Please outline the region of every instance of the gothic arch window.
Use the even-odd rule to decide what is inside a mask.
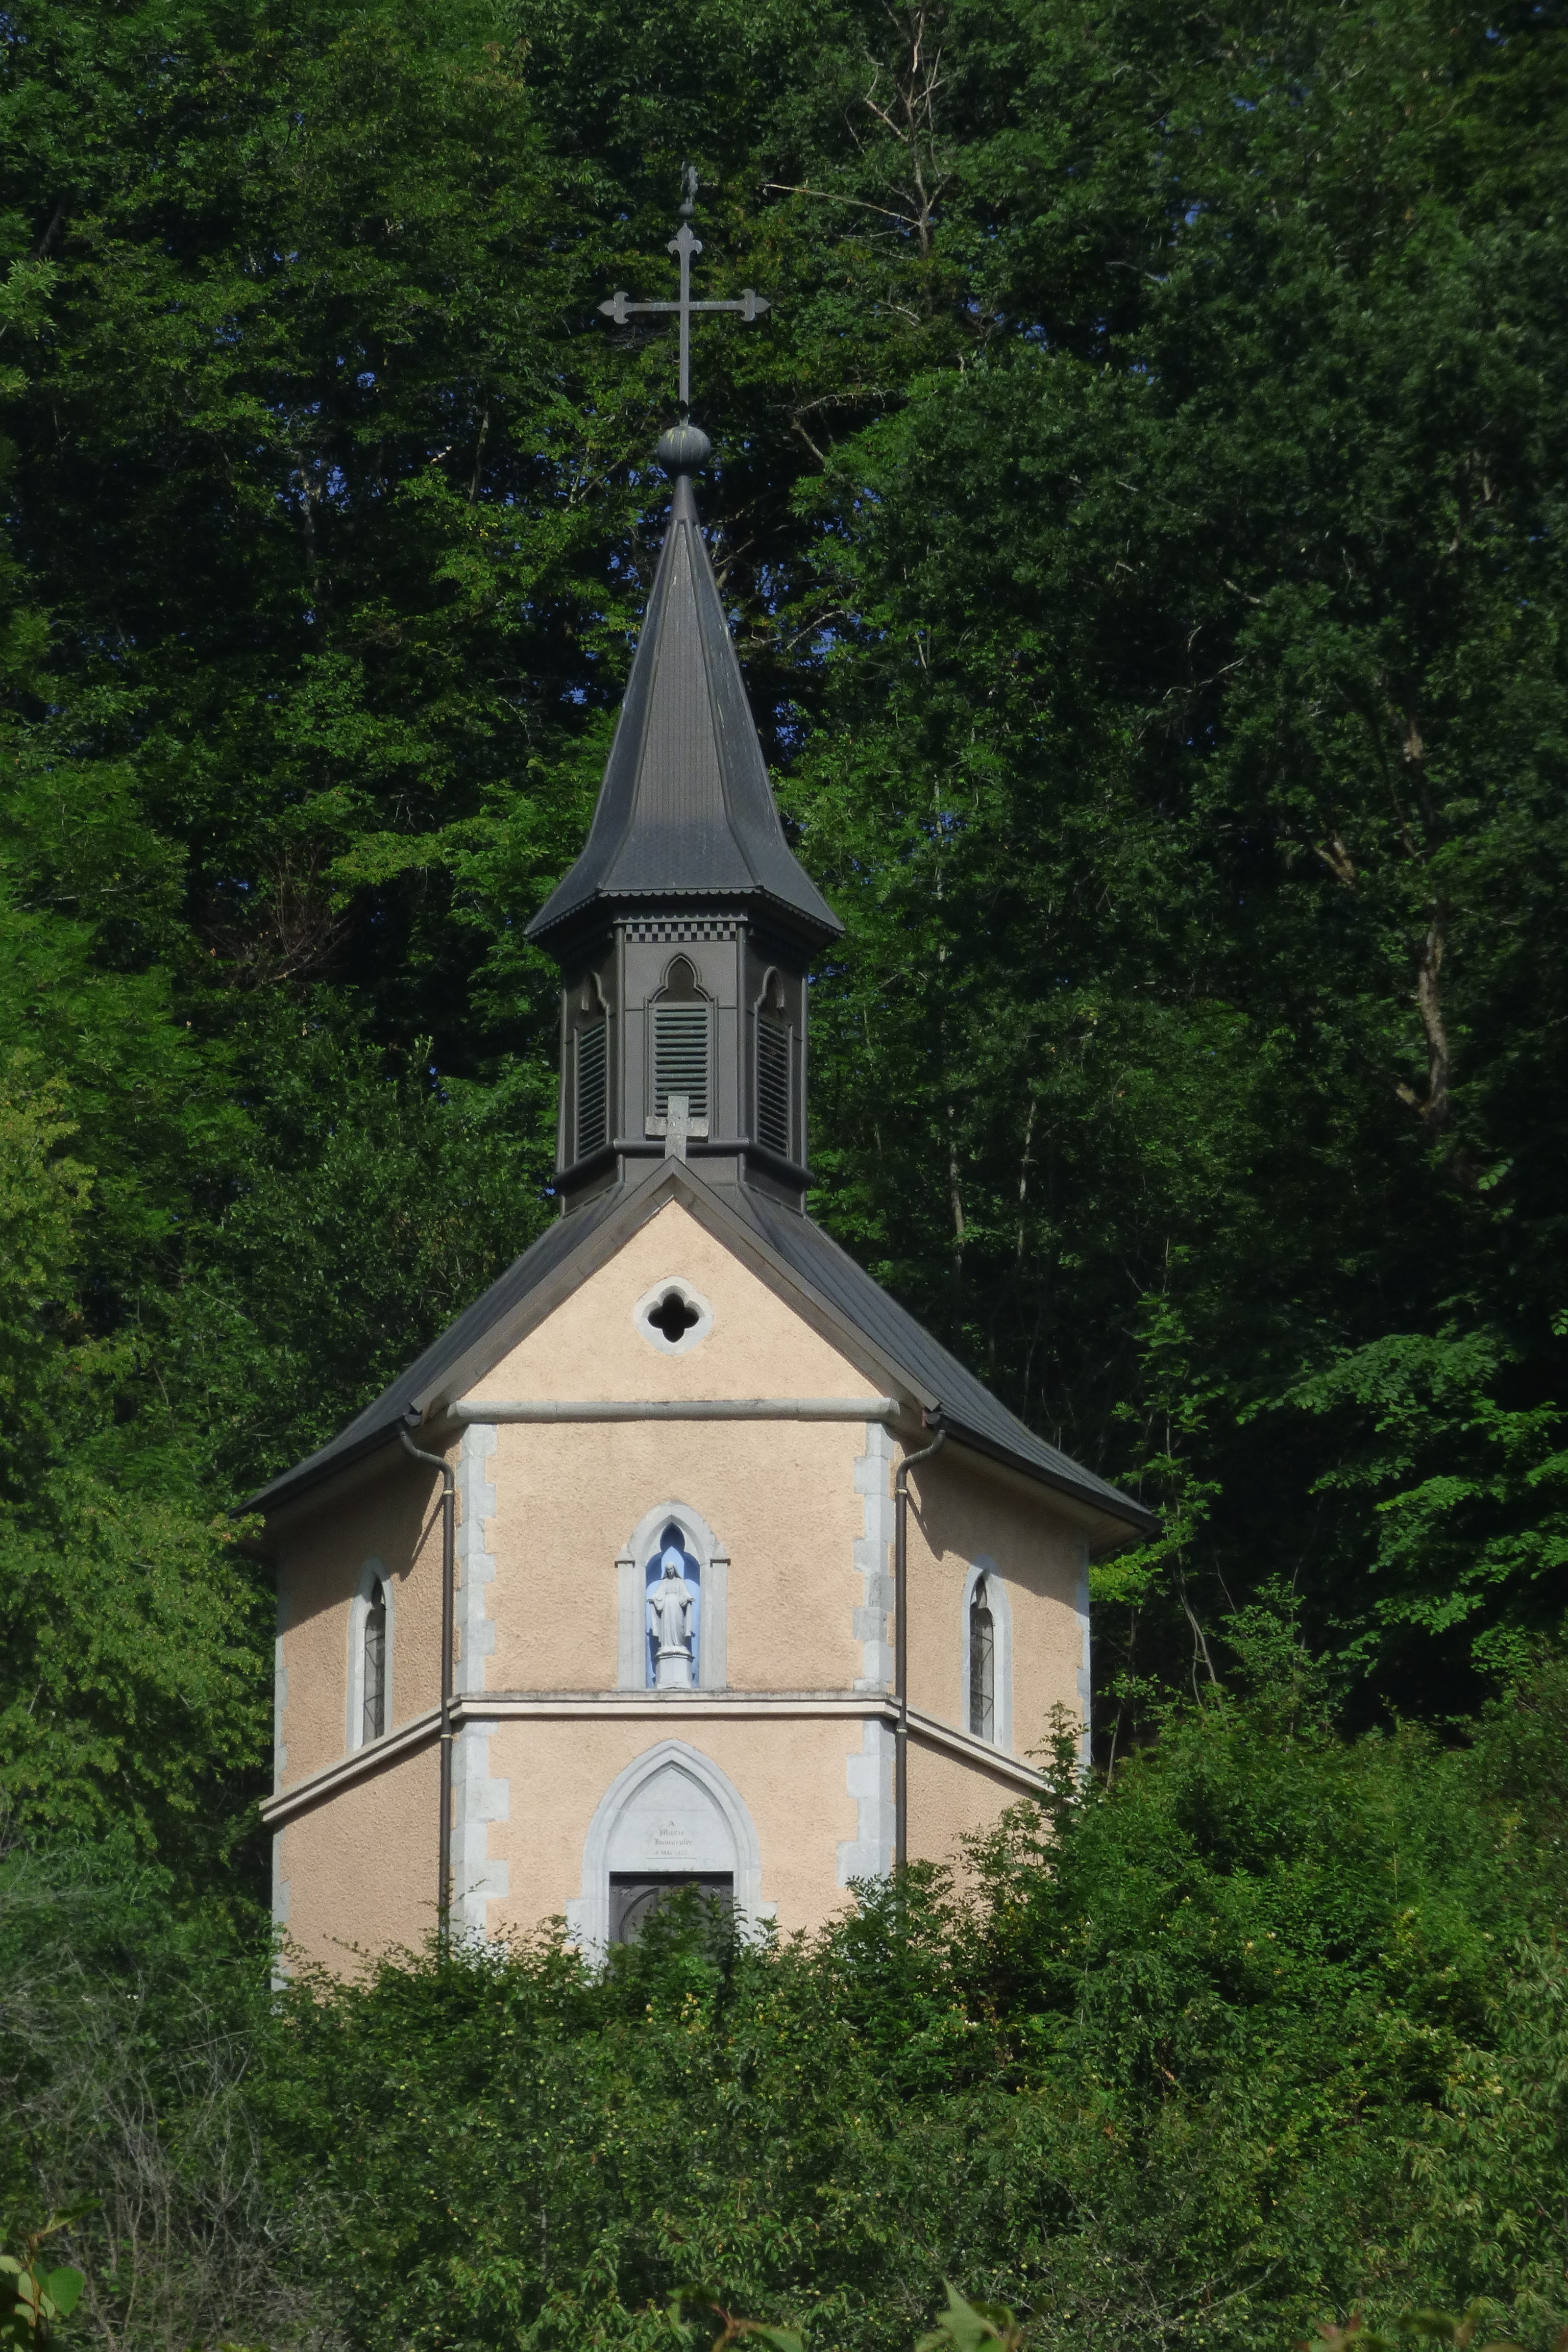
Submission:
[[[669,1499],[643,1515],[617,1561],[617,1687],[623,1690],[672,1689],[722,1690],[727,1686],[727,1607],[729,1555],[703,1517],[685,1503]],[[679,1595],[668,1594],[661,1606],[650,1606],[651,1596],[665,1580],[667,1559],[672,1557],[690,1598],[683,1609]],[[689,1669],[684,1674],[676,1657],[666,1654],[664,1678],[659,1678],[660,1630],[677,1637],[662,1645],[669,1652],[683,1639],[689,1643]]]
[[[794,1159],[795,1040],[789,1020],[784,981],[776,970],[769,970],[756,1004],[754,1070],[755,1107],[754,1133],[762,1146],[785,1159]]]
[[[671,1094],[685,1096],[689,1118],[693,1124],[708,1121],[710,1111],[711,1046],[711,1008],[689,959],[679,955],[669,963],[661,991],[651,1007],[652,1116],[666,1118]]]
[[[991,1741],[994,1736],[994,1617],[989,1606],[986,1579],[983,1576],[977,1580],[970,1600],[969,1626],[968,1727],[973,1735]]]
[[[351,1753],[384,1737],[393,1726],[394,1605],[391,1581],[379,1559],[372,1557],[362,1568],[350,1610],[346,1747]]]
[[[992,1559],[981,1554],[967,1571],[963,1592],[961,1632],[961,1720],[971,1736],[1009,1751],[1012,1744],[1012,1634],[1010,1601],[1006,1586]]]

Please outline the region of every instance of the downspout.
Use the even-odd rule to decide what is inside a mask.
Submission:
[[[928,1460],[941,1450],[946,1440],[946,1429],[938,1426],[932,1443],[921,1450],[903,1454],[895,1475],[895,1693],[897,1706],[895,1738],[895,1874],[901,1881],[908,1866],[908,1560],[907,1556],[908,1474],[914,1465]],[[921,1417],[928,1427],[940,1419],[941,1406]]]
[[[399,1432],[402,1447],[412,1460],[437,1470],[442,1475],[442,1615],[440,1690],[437,1935],[441,1949],[448,1945],[450,1927],[453,1766],[452,1758],[452,1710],[454,1675],[455,1561],[455,1472],[445,1457],[422,1451],[414,1444],[406,1429]]]

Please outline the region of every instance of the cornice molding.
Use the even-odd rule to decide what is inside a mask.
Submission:
[[[641,1721],[847,1719],[895,1721],[898,1709],[887,1693],[805,1692],[748,1694],[689,1691],[667,1693],[489,1693],[459,1697],[452,1711],[453,1726],[517,1720],[578,1721],[612,1717]],[[434,1743],[439,1733],[439,1712],[432,1708],[367,1746],[262,1801],[259,1810],[264,1825],[270,1831]],[[908,1717],[911,1737],[1032,1793],[1045,1785],[1037,1769],[912,1706]]]

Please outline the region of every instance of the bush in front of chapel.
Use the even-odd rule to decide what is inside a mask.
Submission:
[[[376,2352],[406,2343],[664,2342],[666,2300],[699,2279],[735,2312],[804,2329],[808,2344],[904,2352],[940,2302],[943,2277],[1017,2310],[1042,2347],[1173,2340],[1263,2352],[1306,2335],[1322,2314],[1497,2299],[1501,2331],[1544,2347],[1563,2318],[1565,2239],[1553,2189],[1568,2153],[1568,1968],[1553,1939],[1564,1896],[1568,1664],[1552,1657],[1458,1748],[1414,1729],[1342,1742],[1289,1645],[1253,1616],[1237,1630],[1261,1681],[1170,1712],[1159,1743],[1087,1791],[1058,1772],[1049,1814],[1023,1808],[983,1853],[969,1893],[931,1871],[883,1889],[817,1942],[751,1943],[697,1901],[666,1914],[601,1977],[553,1943],[387,1962],[356,1986],[297,1985],[268,2035],[258,2094],[279,2208],[325,2197],[322,2273],[350,2341]]]

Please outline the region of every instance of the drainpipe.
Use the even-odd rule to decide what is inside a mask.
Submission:
[[[894,1485],[895,1514],[895,1687],[897,1716],[895,1737],[895,1873],[900,1880],[908,1866],[908,1560],[907,1557],[908,1475],[912,1467],[938,1454],[946,1440],[946,1430],[937,1426],[932,1443],[918,1452],[904,1454],[896,1471]],[[941,1406],[921,1417],[928,1428],[940,1420]]]
[[[442,1618],[440,1689],[437,1935],[442,1949],[448,1944],[450,1925],[453,1766],[452,1761],[452,1710],[454,1673],[455,1563],[455,1474],[447,1458],[417,1449],[406,1430],[399,1431],[401,1446],[412,1460],[439,1471],[442,1477]]]

